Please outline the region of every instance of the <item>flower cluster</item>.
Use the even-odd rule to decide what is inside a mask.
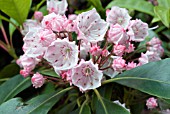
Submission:
[[[35,88],[41,87],[45,81],[48,77],[45,78],[37,72],[35,75],[34,72],[35,67],[41,65],[39,64],[45,61],[46,64],[42,67],[50,67],[64,80],[78,87],[82,91],[84,91],[97,88],[97,87],[101,86],[102,81],[108,76],[112,78],[118,74],[126,70],[130,70],[138,66],[145,64],[149,62],[160,60],[163,53],[163,49],[161,45],[161,41],[157,38],[154,38],[146,44],[147,48],[146,53],[142,53],[140,58],[138,55],[135,59],[133,56],[136,52],[135,45],[145,40],[148,35],[148,24],[143,22],[139,19],[131,20],[131,16],[128,14],[128,10],[114,6],[109,10],[106,11],[106,21],[100,17],[98,13],[95,8],[86,12],[84,12],[78,15],[73,14],[69,15],[65,15],[68,5],[66,0],[59,1],[57,0],[47,0],[47,9],[49,12],[49,14],[44,16],[41,12],[36,11],[34,15],[34,20],[27,20],[24,24],[24,28],[22,32],[24,36],[23,40],[24,42],[23,48],[24,54],[17,61],[18,65],[23,69],[19,72],[25,77],[34,74],[32,78],[32,83]],[[73,39],[73,34],[76,35]]]

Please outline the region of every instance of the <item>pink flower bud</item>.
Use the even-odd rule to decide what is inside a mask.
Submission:
[[[120,45],[116,44],[115,46],[114,44],[114,48],[113,52],[118,56],[122,56],[125,51],[126,47],[124,45]]]
[[[163,43],[157,38],[156,37],[152,38],[148,43],[147,41],[147,44],[152,46],[155,45],[161,45]]]
[[[28,75],[29,77],[30,71],[31,70],[24,69],[22,70],[20,70],[20,73],[25,79]]]
[[[90,53],[95,56],[99,56],[100,55],[102,50],[101,50],[99,46],[92,46],[90,50]]]
[[[109,53],[107,49],[103,49],[105,50],[102,50],[101,54],[103,54],[101,55],[105,57],[108,56]]]
[[[156,100],[154,97],[149,98],[146,102],[146,107],[147,105],[148,109],[152,109],[157,107],[158,106],[157,102],[157,98]]]
[[[34,18],[39,21],[41,21],[43,18],[43,13],[39,11],[35,11],[34,14]]]
[[[128,53],[129,53],[133,52],[135,47],[134,46],[133,44],[129,43],[129,44],[128,48],[124,51]]]
[[[43,76],[37,72],[36,75],[35,73],[31,79],[31,81],[33,85],[33,87],[38,88],[39,88],[44,84],[45,80],[45,78],[43,78]]]
[[[116,71],[121,72],[124,70],[125,70],[126,66],[126,65],[125,61],[126,62],[123,58],[122,60],[122,57],[120,57],[118,58],[113,60],[112,68]]]
[[[126,67],[126,70],[130,70],[136,67],[137,66],[136,63],[132,62],[129,62]]]

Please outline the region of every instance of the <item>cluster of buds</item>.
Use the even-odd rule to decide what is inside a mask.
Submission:
[[[24,53],[17,62],[23,69],[21,70],[21,74],[25,77],[33,74],[32,81],[33,85],[37,88],[42,86],[45,80],[41,74],[37,73],[35,75],[33,70],[36,66],[38,64],[43,61],[46,61],[54,70],[63,79],[76,86],[82,91],[94,89],[100,86],[104,76],[108,76],[112,78],[116,75],[123,72],[123,71],[132,69],[140,65],[153,61],[160,60],[160,58],[163,54],[163,49],[160,42],[157,38],[153,38],[150,42],[147,43],[148,51],[144,54],[142,53],[141,57],[136,58],[137,61],[130,60],[126,58],[126,55],[133,53],[135,49],[134,43],[138,43],[144,40],[148,34],[148,24],[143,22],[140,19],[132,20],[126,9],[114,6],[109,10],[106,11],[106,21],[102,19],[94,7],[92,10],[84,12],[78,15],[73,14],[66,16],[65,14],[68,5],[66,0],[59,1],[55,0],[47,0],[47,9],[50,13],[44,17],[41,12],[35,12],[34,16],[35,20],[27,20],[24,24],[24,29],[22,32],[24,36],[23,40],[24,42],[23,49]],[[76,39],[72,37],[73,33],[77,35]],[[155,51],[159,49],[159,52]]]

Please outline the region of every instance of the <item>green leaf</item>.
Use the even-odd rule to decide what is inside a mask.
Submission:
[[[48,6],[44,6],[40,8],[39,11],[43,13],[43,15],[47,15],[48,14],[47,7]]]
[[[164,35],[170,40],[170,29],[168,30],[166,30],[161,33]]]
[[[158,0],[158,5],[166,8],[170,8],[170,0]]]
[[[82,109],[79,113],[80,114],[91,114],[91,112],[90,108],[87,104],[85,105],[84,105]]]
[[[9,27],[9,31],[10,37],[11,39],[14,32],[16,29],[16,27],[12,24],[10,22]],[[14,24],[18,26],[19,24],[12,18],[10,18],[10,21],[14,23]]]
[[[40,74],[41,72],[41,74],[54,77],[61,78],[60,76],[56,74],[56,72],[52,69],[47,69],[45,70],[39,71]]]
[[[22,102],[21,99],[18,98],[12,99],[6,102],[1,105],[0,106],[0,113],[3,114],[4,114],[4,111],[7,114],[47,114],[48,112],[56,102],[58,102],[62,96],[63,96],[65,92],[66,92],[73,88],[71,87],[64,89],[59,92],[52,93],[38,96],[25,103]]]
[[[69,114],[69,112],[70,112],[74,109],[76,105],[76,101],[72,102],[68,104],[64,105],[64,107],[59,110],[56,110],[58,111],[54,113],[57,114]]]
[[[169,28],[170,24],[169,26],[170,20],[170,9],[160,6],[155,6],[154,9],[154,13],[157,14],[155,15],[159,17],[164,25]]]
[[[0,78],[6,78],[11,77],[18,74],[20,69],[18,65],[16,63],[13,63],[9,64],[6,66],[1,70],[0,71]],[[9,71],[10,71],[10,72],[9,73]]]
[[[0,0],[0,10],[1,10],[9,16],[14,19],[20,24],[22,24],[25,20],[27,17],[31,4],[31,1],[33,0]]]
[[[168,99],[170,99],[170,69],[170,58],[155,62],[151,62],[147,64],[140,66],[128,71],[123,72],[122,74],[118,75],[115,78],[108,80],[102,83],[104,84],[112,82],[116,82],[125,86],[126,86],[139,90],[148,94],[163,98]]]
[[[106,9],[111,8],[113,6],[117,6],[126,8],[131,9],[132,9],[142,12],[146,13],[152,16],[154,16],[153,5],[150,3],[146,1],[142,0],[115,0],[111,2],[107,5]]]
[[[95,101],[96,114],[130,114],[130,112],[129,112],[123,107],[115,103],[103,98],[103,96],[102,98],[96,89],[93,91],[96,93],[98,100],[96,100],[95,98],[97,97],[95,96],[92,98],[95,99]]]
[[[24,78],[20,75],[16,75],[16,76],[7,81],[0,86],[1,95],[0,96],[0,104],[12,98],[22,91],[29,87],[31,84],[31,82],[29,77],[25,79],[26,78]]]
[[[105,18],[106,14],[105,15],[105,10],[102,5],[101,0],[88,0],[96,9],[98,11],[102,18]]]

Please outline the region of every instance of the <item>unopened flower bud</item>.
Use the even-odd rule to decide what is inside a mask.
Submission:
[[[35,11],[34,16],[35,19],[39,21],[41,21],[43,18],[43,13],[39,11]]]
[[[31,81],[33,85],[33,87],[38,88],[39,88],[44,84],[45,80],[45,79],[42,75],[37,72],[36,75],[35,73],[31,79]]]

